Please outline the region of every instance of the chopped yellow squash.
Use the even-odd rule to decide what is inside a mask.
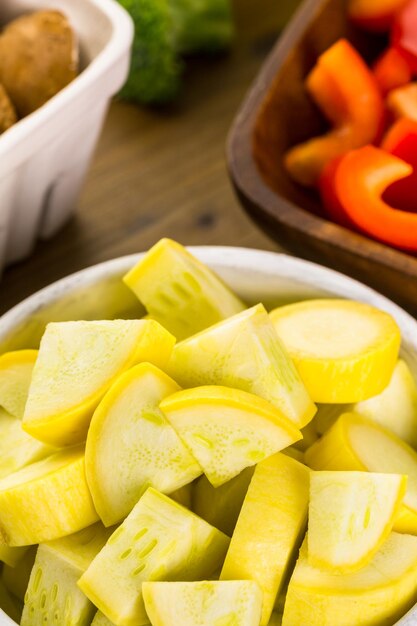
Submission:
[[[15,417],[20,419],[23,417],[33,370],[37,357],[38,352],[35,350],[21,350],[7,353],[0,356],[0,407]]]

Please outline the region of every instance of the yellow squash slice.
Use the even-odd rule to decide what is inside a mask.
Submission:
[[[132,368],[119,377],[100,403],[94,414],[88,434],[86,449],[86,467],[87,479],[96,509],[106,527],[124,519],[133,508],[149,485],[164,493],[170,493],[191,482],[203,472],[201,468],[158,407],[162,400],[179,389],[178,385],[158,368],[148,363],[144,363]]]
[[[276,333],[263,305],[258,305],[215,325],[179,343],[175,348],[168,366],[170,375],[184,388],[206,385],[220,385],[243,390],[260,396],[275,406],[299,428],[305,426],[313,417],[316,409],[307,392],[293,363]]]
[[[46,443],[59,447],[76,444],[85,440],[92,415],[98,404],[117,376],[139,362],[148,361],[158,366],[165,366],[176,340],[161,326],[153,320],[113,320],[107,321],[50,323],[47,327],[41,342],[38,358],[34,369],[23,421],[24,428],[28,433]]]
[[[391,532],[401,506],[406,491],[407,477],[396,474],[383,474],[364,472],[323,471],[311,473],[310,497],[308,529],[308,558],[311,565],[330,570],[334,573],[344,574],[354,572],[366,566],[371,561]]]
[[[23,602],[27,589],[31,573],[37,553],[37,546],[33,546],[26,550],[24,555],[14,567],[4,564],[2,572],[2,581],[9,592]],[[25,550],[24,548],[15,548],[15,550]]]
[[[200,582],[147,582],[143,584],[143,593],[146,609],[153,626],[259,626],[262,604],[262,592],[254,581],[202,581]]]
[[[151,317],[159,322],[179,340],[190,336],[208,327],[245,309],[245,306],[222,281],[219,277],[178,243],[169,239],[161,239],[124,278],[124,282],[131,289],[146,308]]]
[[[94,508],[85,476],[84,449],[79,447],[57,453],[45,459],[24,468],[0,480],[0,529],[6,542],[12,546],[24,546],[44,542],[74,533],[98,521],[98,516]]]
[[[143,581],[164,580],[194,580],[208,577],[218,569],[223,560],[230,540],[222,533],[197,516],[153,488],[149,488],[123,523],[115,532],[79,581],[80,588],[107,618],[119,626],[141,626],[149,622],[145,611],[141,589]]]
[[[305,461],[312,469],[323,470],[369,471],[369,472],[402,474],[408,476],[407,488],[403,503],[394,526],[394,530],[406,533],[417,534],[417,452],[397,437],[390,431],[361,416],[354,413],[344,413],[324,436],[305,453]]]
[[[20,419],[23,417],[33,370],[37,357],[38,352],[35,350],[21,350],[7,353],[0,356],[0,407],[15,417]]]
[[[415,602],[417,591],[417,537],[392,533],[371,562],[358,572],[342,575],[316,568],[309,564],[307,553],[307,539],[303,544],[297,564],[289,585],[283,616],[282,626],[354,626],[393,626]]]
[[[233,532],[254,471],[254,467],[248,467],[235,477],[221,486],[216,488],[210,483],[206,476],[202,476],[195,484],[193,490],[192,508],[195,513],[220,530],[230,537]]]
[[[400,331],[394,319],[386,313],[363,303],[345,300],[323,300],[305,301],[277,308],[270,315],[275,328],[293,360],[313,400],[319,403],[352,403],[367,399],[380,393],[389,384],[398,355],[401,340]]]
[[[96,524],[71,536],[48,543],[39,546],[26,594],[21,626],[28,626],[65,625],[90,626],[94,614],[95,608],[82,592],[77,585],[77,581],[103,546],[111,533],[100,524]]]
[[[278,595],[285,580],[291,560],[301,541],[307,518],[309,491],[309,472],[308,468],[289,457],[282,454],[277,454],[257,465],[239,516],[226,557],[221,574],[221,580],[253,580],[258,583],[263,593],[263,604],[261,626],[267,626]]]
[[[218,487],[237,475],[245,468],[253,465],[288,446],[301,438],[301,432],[279,410],[261,398],[238,389],[218,386],[206,386],[178,392],[161,401],[160,407],[173,427],[192,453],[213,486]]]

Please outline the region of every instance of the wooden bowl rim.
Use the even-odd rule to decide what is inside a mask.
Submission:
[[[264,101],[275,78],[288,56],[307,31],[311,22],[328,0],[304,0],[264,63],[245,98],[235,118],[227,139],[226,154],[229,172],[236,188],[241,193],[267,217],[296,231],[304,232],[336,249],[342,249],[351,254],[372,260],[391,269],[395,269],[413,278],[417,277],[417,258],[349,230],[310,212],[285,198],[268,186],[256,164],[253,154],[253,138],[259,113]]]

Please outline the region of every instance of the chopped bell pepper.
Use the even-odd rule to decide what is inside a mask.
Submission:
[[[412,120],[417,121],[417,83],[410,83],[402,87],[395,89],[388,94],[386,101],[387,107],[390,113],[397,119],[404,117]]]
[[[413,173],[407,177],[392,184],[386,191],[384,195],[384,200],[389,204],[400,209],[410,211],[417,211],[417,122],[406,118],[402,118],[394,124],[385,137],[381,145],[382,149],[398,157],[413,167]]]
[[[394,89],[398,88],[410,83],[412,77],[412,73],[409,65],[407,61],[400,51],[396,48],[390,47],[378,58],[373,68],[374,75],[382,93],[385,95]]]
[[[386,244],[408,251],[417,251],[417,214],[395,209],[386,203],[381,197],[389,185],[412,174],[412,166],[395,156],[373,146],[369,145],[353,151],[344,156],[339,165],[335,177],[335,188],[337,196],[348,216],[360,231]]]
[[[391,33],[391,44],[398,49],[408,61],[413,73],[417,73],[417,0],[408,0],[397,14],[394,21]]]
[[[323,136],[314,138],[289,150],[285,156],[285,165],[288,172],[295,181],[306,186],[315,186],[323,169],[330,161],[352,149],[374,142],[381,130],[384,118],[384,103],[375,78],[357,51],[346,40],[341,39],[319,57],[317,64],[308,77],[306,82],[307,90],[333,126],[333,129]]]
[[[336,223],[350,229],[355,229],[355,226],[346,213],[342,204],[337,195],[335,186],[336,174],[338,168],[344,156],[338,156],[325,166],[319,180],[319,188],[322,204],[328,216]]]
[[[350,0],[348,7],[348,16],[356,25],[367,30],[378,32],[388,31],[392,24],[396,15],[402,8],[408,0]]]

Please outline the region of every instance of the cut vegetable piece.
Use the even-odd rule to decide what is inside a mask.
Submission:
[[[178,243],[169,239],[162,239],[152,248],[124,278],[125,282],[144,305],[153,319],[159,322],[180,340],[188,337],[218,322],[244,310],[245,306],[221,280],[216,274]]]
[[[23,557],[15,567],[10,566],[5,564],[3,567],[2,576],[2,580],[8,591],[23,602],[36,556],[37,550],[37,546],[33,546],[24,553]],[[15,550],[22,550],[22,548],[15,548]]]
[[[254,467],[248,467],[237,476],[221,486],[216,488],[212,486],[206,476],[202,476],[196,483],[193,492],[192,507],[195,513],[220,530],[230,537],[234,529],[254,471]]]
[[[237,475],[246,467],[252,466],[295,442],[301,438],[301,432],[272,405],[261,398],[243,391],[219,386],[206,386],[178,392],[163,400],[160,407],[178,434],[188,447],[213,486],[218,487]]]
[[[315,626],[331,625],[344,626],[392,626],[414,604],[417,591],[417,537],[392,533],[371,562],[371,563],[356,573],[342,575],[315,568],[308,563],[307,548],[307,539],[303,544],[297,564],[289,585],[283,616],[283,626],[298,626],[302,625]]]
[[[37,350],[22,350],[6,353],[0,356],[0,406],[4,408],[10,414],[20,419],[23,417],[34,365],[38,354]]]
[[[12,546],[21,546],[39,543],[74,533],[98,521],[98,516],[94,508],[85,476],[84,448],[78,447],[56,453],[47,458],[24,468],[0,481],[0,529],[6,542]]]
[[[168,366],[170,375],[184,388],[206,385],[222,385],[247,391],[263,398],[275,406],[298,427],[304,427],[312,418],[316,410],[301,380],[295,367],[278,337],[264,307],[260,304],[179,343],[175,348]]]
[[[96,609],[77,586],[77,581],[106,542],[109,536],[110,532],[99,523],[69,537],[39,546],[25,598],[25,605],[21,622],[21,626],[43,626],[47,624],[89,626],[91,622]]]
[[[222,533],[166,496],[153,489],[149,488],[123,523],[115,532],[79,581],[80,588],[109,620],[120,626],[140,626],[148,622],[142,598],[142,582],[150,580],[195,580],[210,576],[221,565],[230,540]]]
[[[390,533],[402,504],[407,485],[407,477],[402,475],[363,472],[323,471],[312,473],[310,485],[310,500],[308,522],[308,557],[310,565],[330,570],[334,573],[346,574],[357,571],[370,563]]]
[[[284,583],[293,554],[298,548],[306,524],[309,494],[309,469],[284,454],[277,454],[257,465],[239,516],[221,574],[221,580],[251,579],[257,581],[263,593],[263,604],[261,626],[268,624],[277,597]]]
[[[374,421],[387,428],[413,447],[417,447],[417,389],[415,381],[408,366],[403,360],[399,360],[395,367],[390,383],[379,395],[354,405],[351,410]]]
[[[199,582],[144,582],[143,587],[143,593],[146,609],[153,626],[217,626],[259,626],[262,604],[262,594],[258,585],[252,581],[203,581]]]
[[[55,453],[56,449],[46,445],[27,434],[22,428],[22,422],[17,418],[13,417],[7,413],[0,407],[0,479],[5,477],[14,472],[15,472],[28,465],[43,459]]]
[[[309,449],[305,454],[306,463],[314,470],[329,470],[364,471],[408,475],[407,489],[402,506],[394,526],[394,530],[406,533],[417,534],[417,453],[409,446],[390,431],[361,416],[354,413],[344,413],[324,436]]]
[[[120,374],[141,361],[148,361],[158,366],[164,366],[169,358],[175,341],[174,337],[154,320],[113,320],[106,321],[50,323],[42,339],[33,375],[23,421],[24,428],[28,433],[44,442],[58,447],[75,444],[85,440],[92,415],[99,402],[111,385]]]
[[[386,313],[364,303],[337,299],[331,300],[322,299],[301,302],[277,308],[270,315],[276,331],[284,343],[314,401],[321,403],[351,403],[367,399],[381,392],[388,384],[392,375],[398,355],[401,339],[400,331],[394,319]]]
[[[88,434],[86,450],[86,469],[87,479],[96,509],[104,523],[108,526],[124,519],[133,508],[148,486],[152,486],[162,492],[169,493],[192,481],[203,473],[201,468],[158,407],[162,399],[178,391],[178,385],[162,371],[147,362],[133,368],[118,378],[95,411]]]

